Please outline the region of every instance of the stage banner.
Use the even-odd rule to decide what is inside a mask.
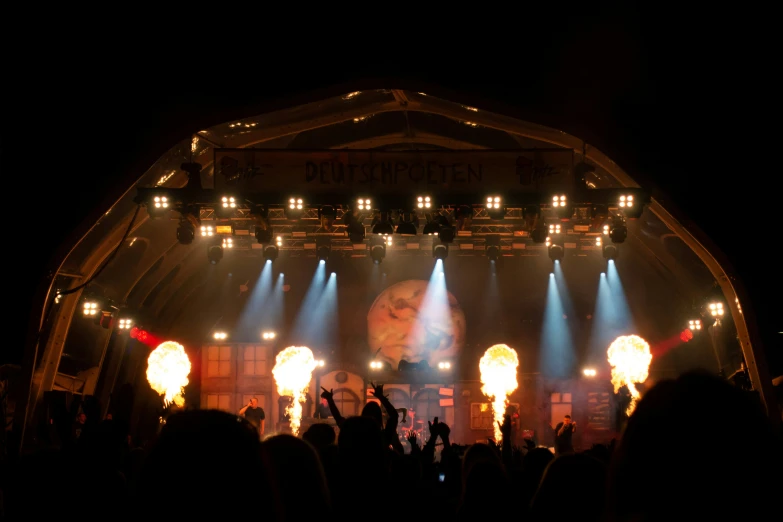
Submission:
[[[238,149],[215,149],[215,190],[241,190],[247,192],[276,192],[298,190],[311,194],[341,190],[356,194],[374,189],[393,194],[431,193],[437,190],[445,190],[459,194],[475,194],[489,191],[506,192],[567,191],[573,187],[573,152],[566,149],[442,151],[305,150]]]

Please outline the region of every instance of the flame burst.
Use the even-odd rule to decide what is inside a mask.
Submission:
[[[280,396],[289,396],[293,399],[291,405],[286,408],[286,412],[290,417],[290,424],[293,435],[297,435],[301,424],[302,412],[302,405],[306,400],[306,395],[316,363],[312,351],[306,347],[292,347],[284,348],[276,357],[276,363],[272,371],[277,387],[278,392]]]
[[[188,378],[191,368],[191,363],[182,345],[172,341],[162,343],[150,353],[148,360],[147,379],[152,389],[163,396],[165,405],[175,404],[180,407],[185,405],[184,388],[189,382]]]
[[[480,360],[479,364],[482,386],[481,390],[492,402],[492,406],[494,421],[493,425],[494,429],[495,440],[500,443],[502,436],[499,424],[502,424],[508,401],[508,396],[518,388],[517,373],[519,362],[517,351],[503,344],[499,344],[488,348]]]
[[[608,361],[612,368],[611,379],[616,394],[623,386],[627,387],[631,396],[631,401],[625,413],[630,416],[633,412],[640,395],[634,384],[641,383],[647,380],[652,357],[649,344],[638,335],[619,336],[612,342],[607,351]]]

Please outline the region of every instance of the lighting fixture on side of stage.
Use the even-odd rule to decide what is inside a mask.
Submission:
[[[321,359],[317,359],[319,360],[316,360],[316,367],[319,368],[323,368],[325,365],[325,361]]]
[[[446,361],[443,361],[438,363],[438,369],[442,371],[448,370],[451,369],[451,363]]]
[[[710,315],[715,318],[721,318],[725,312],[723,303],[718,301],[714,301],[716,302],[711,302],[707,305],[707,309]]]
[[[618,206],[621,208],[632,208],[634,205],[634,195],[620,195],[618,201]]]
[[[215,214],[221,218],[230,218],[234,216],[238,208],[238,198],[233,195],[221,195],[218,199],[214,207]]]
[[[421,210],[428,210],[432,208],[432,201],[430,196],[417,196],[417,208]]]
[[[548,224],[548,232],[550,237],[552,236],[561,234],[562,232],[561,224],[559,223]]]
[[[595,237],[595,246],[598,248],[602,247],[602,242],[603,244],[602,238],[600,235]]]
[[[167,215],[170,210],[172,210],[170,197],[167,192],[161,192],[159,193],[153,193],[145,204],[147,212],[150,218],[159,218]]]
[[[272,331],[264,331],[262,334],[262,339],[265,340],[274,340],[276,337],[276,333]]]
[[[495,261],[500,257],[501,251],[500,245],[501,241],[500,235],[496,234],[491,234],[486,236],[485,242],[486,246],[486,255],[490,260]]]
[[[442,244],[433,244],[433,257],[436,259],[444,260],[448,257],[449,249],[448,244],[440,243]]]
[[[552,196],[551,206],[555,211],[558,216],[562,218],[571,218],[573,214],[573,210],[571,207],[569,198],[564,194],[559,194]]]
[[[384,369],[383,368],[383,363],[380,361],[371,361],[369,365],[370,369],[375,371]]]
[[[201,227],[200,216],[200,208],[196,205],[190,205],[181,211],[181,214],[178,228],[176,232],[177,241],[181,244],[188,245],[192,243],[195,237],[196,229]]]
[[[584,368],[583,371],[583,375],[586,377],[596,377],[597,373],[597,371],[593,368]]]
[[[231,249],[234,247],[233,238],[229,237],[227,237],[222,239],[222,247],[225,249]]]
[[[692,319],[688,321],[688,328],[693,331],[701,331],[702,327],[702,323],[701,319]]]
[[[331,252],[331,239],[327,237],[324,238],[320,237],[316,241],[316,256],[319,261],[326,261],[329,259]]]
[[[487,213],[491,219],[499,220],[505,217],[506,210],[503,204],[501,196],[488,196],[486,199],[486,209]]]
[[[214,235],[214,227],[210,225],[202,225],[200,228],[200,232],[202,237],[210,237]]]
[[[303,199],[298,197],[290,197],[286,205],[284,210],[286,218],[293,220],[298,220],[303,215],[305,211]]]
[[[217,245],[209,246],[207,254],[209,262],[214,265],[218,263],[222,260],[223,256],[223,250],[222,246]]]
[[[224,341],[222,340],[227,340],[228,336],[229,335],[225,332],[221,331],[217,331],[213,333],[213,339],[215,340]]]
[[[94,318],[99,314],[101,310],[100,305],[97,301],[91,300],[85,300],[83,304],[82,311],[84,316]]]
[[[357,209],[360,211],[365,212],[370,211],[372,210],[371,203],[371,199],[367,198],[359,198],[357,201]]]
[[[602,234],[605,235],[609,235],[610,231],[610,225],[606,224],[605,223],[602,227]]]
[[[123,330],[129,330],[133,327],[133,323],[132,319],[128,318],[120,318],[118,322],[118,329]]]
[[[609,233],[609,235],[613,243],[623,243],[626,239],[628,234],[627,230],[625,217],[620,214],[615,214],[612,218],[611,227]]]

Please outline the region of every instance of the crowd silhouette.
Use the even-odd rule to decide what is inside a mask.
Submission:
[[[169,415],[155,439],[139,448],[128,438],[127,425],[111,419],[84,425],[77,438],[26,454],[4,465],[1,484],[3,516],[8,520],[29,520],[51,516],[136,521],[209,520],[212,516],[228,521],[243,518],[274,521],[317,520],[332,516],[350,520],[479,520],[504,519],[528,521],[559,520],[629,522],[713,517],[758,520],[778,517],[783,457],[780,437],[755,396],[713,376],[691,372],[675,380],[659,382],[644,395],[616,444],[594,446],[586,451],[555,455],[547,448],[511,446],[509,416],[502,426],[503,442],[457,446],[450,439],[450,427],[438,419],[429,419],[430,437],[424,442],[412,433],[405,446],[396,434],[398,412],[384,395],[382,386],[374,386],[374,394],[381,404],[368,403],[360,416],[342,418],[328,390],[323,391],[340,432],[325,422],[311,425],[299,438],[281,433],[261,440],[255,427],[243,418],[217,410],[186,410]]]

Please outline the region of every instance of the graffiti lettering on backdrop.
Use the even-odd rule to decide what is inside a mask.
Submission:
[[[383,188],[384,192],[407,193],[439,189],[472,194],[479,190],[515,191],[566,190],[572,186],[573,152],[565,149],[546,149],[503,151],[408,151],[396,152],[357,150],[317,150],[215,149],[215,189],[232,189],[254,192],[300,189],[310,192],[327,192],[347,188],[359,191],[371,188]]]

